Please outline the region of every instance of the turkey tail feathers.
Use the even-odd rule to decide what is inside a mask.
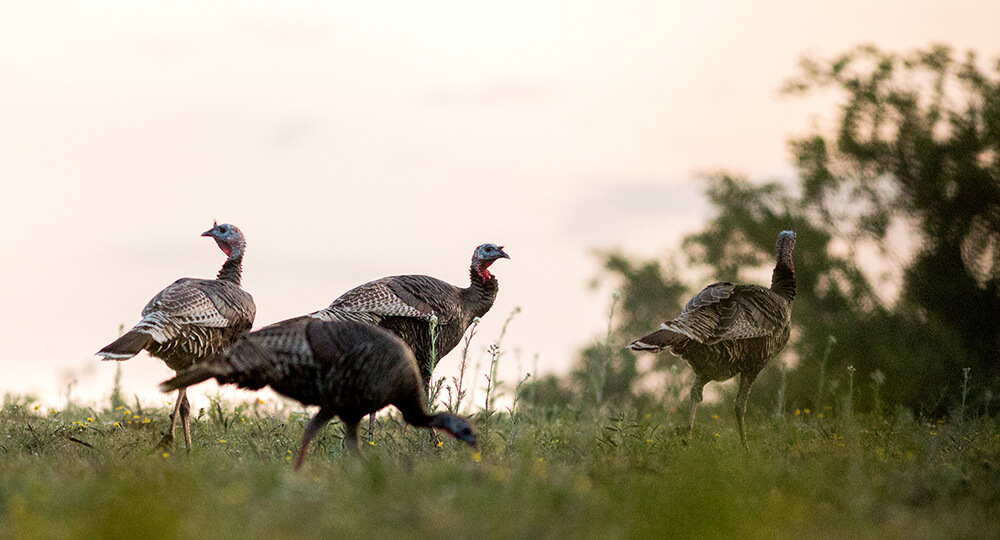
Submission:
[[[658,352],[664,349],[681,343],[686,337],[672,330],[661,329],[637,340],[628,345],[627,348],[636,351],[647,351]]]
[[[136,330],[131,330],[116,340],[99,351],[97,355],[102,356],[104,360],[113,360],[122,361],[131,358],[153,343],[153,336]]]
[[[200,383],[212,378],[216,375],[215,370],[211,369],[208,365],[196,365],[178,374],[174,377],[160,384],[159,387],[162,392],[168,392]]]

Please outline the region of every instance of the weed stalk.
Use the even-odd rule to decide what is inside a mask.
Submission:
[[[827,363],[833,347],[837,340],[834,335],[829,335],[827,343],[822,360],[820,365],[820,369],[818,387],[814,407],[818,411],[823,410],[822,406],[824,385],[825,385],[825,375]]]
[[[847,369],[849,377],[849,391],[845,405],[847,425],[850,429],[853,425],[853,379],[855,371],[856,371],[853,365],[849,365]]]
[[[446,387],[448,394],[448,401],[446,405],[447,411],[453,414],[457,414],[460,408],[462,401],[467,393],[464,387],[464,378],[468,365],[468,354],[471,341],[476,333],[480,320],[477,316],[473,320],[463,340],[463,346],[461,350],[461,356],[458,375],[452,378],[452,385]],[[454,387],[454,394],[451,392]]]

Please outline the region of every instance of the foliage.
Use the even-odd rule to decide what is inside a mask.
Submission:
[[[795,95],[825,91],[839,98],[836,133],[820,131],[790,142],[800,182],[796,191],[779,182],[756,184],[722,172],[708,177],[706,195],[714,210],[704,230],[685,239],[684,248],[695,267],[707,266],[718,280],[764,283],[773,264],[776,234],[783,229],[796,230],[795,264],[798,293],[793,310],[793,336],[784,356],[795,366],[784,383],[771,364],[754,387],[755,401],[777,399],[779,383],[784,386],[780,405],[801,408],[831,402],[830,392],[845,383],[846,365],[857,369],[857,381],[895,381],[857,404],[861,410],[900,405],[941,417],[954,405],[964,368],[971,368],[971,407],[994,412],[1000,404],[1000,295],[1000,61],[989,75],[979,69],[973,54],[956,61],[946,46],[899,56],[864,45],[830,60],[803,59],[801,75],[785,84],[785,92]],[[612,334],[620,333],[622,342],[639,337],[680,310],[652,291],[684,291],[675,278],[637,270],[659,268],[655,262],[630,262],[615,254],[606,255],[605,272],[621,281],[627,306]],[[632,381],[635,361],[609,354],[606,364]],[[601,350],[595,346],[584,350],[579,364],[583,370]],[[662,373],[668,369],[670,356],[662,353],[653,367]],[[920,247],[912,253],[899,245],[900,240],[916,239]],[[825,372],[841,374],[824,382]]]
[[[1000,394],[1000,372],[996,368],[1000,350],[1000,61],[990,75],[980,70],[973,52],[960,62],[944,45],[900,56],[863,45],[829,61],[803,60],[801,76],[785,85],[788,93],[797,94],[832,88],[842,96],[836,137],[819,133],[791,142],[800,174],[802,195],[796,204],[797,213],[840,241],[853,259],[865,243],[875,246],[883,257],[900,257],[895,248],[894,227],[918,237],[921,245],[911,257],[902,257],[902,290],[897,301],[887,309],[858,305],[842,316],[859,318],[869,338],[857,344],[841,338],[838,343],[858,350],[851,359],[840,356],[840,363],[858,365],[861,375],[882,371],[900,384],[888,397],[893,402],[940,413],[944,408],[939,389],[961,387],[961,367],[972,367],[976,395]],[[875,346],[876,355],[863,356]],[[854,333],[839,337],[862,338]]]

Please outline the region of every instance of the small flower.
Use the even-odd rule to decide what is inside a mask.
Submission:
[[[651,439],[646,439],[646,442],[650,444],[652,444],[654,441]]]
[[[164,452],[162,455],[163,458],[169,458],[170,456],[169,452]]]
[[[824,416],[825,415],[821,412],[817,414],[817,418],[822,419]]]
[[[115,410],[121,410],[125,408],[123,407],[125,406],[122,405],[115,407],[114,411]]]
[[[369,445],[372,446],[376,446],[376,443],[373,441],[369,441]]]
[[[482,458],[482,454],[477,451],[472,453],[472,460],[475,462],[481,462]]]
[[[810,410],[809,408],[805,408],[803,411],[804,414],[809,415],[811,411]]]
[[[794,413],[796,415],[794,416],[799,416],[801,414],[801,410],[800,409],[796,409]]]
[[[34,410],[39,410],[40,406],[39,405],[35,405],[34,408]]]
[[[220,439],[220,441],[218,441],[222,444],[227,444],[228,441],[224,439]]]
[[[87,417],[87,421],[91,423],[95,420],[91,417]]]
[[[135,420],[139,420],[140,418],[140,416],[138,415],[133,415],[133,419]]]
[[[117,427],[121,427],[121,424],[118,422],[114,422],[114,426]]]
[[[718,438],[719,436],[720,438],[720,434],[718,433],[713,434]]]
[[[437,447],[441,447],[443,446],[443,442],[442,441],[438,441],[436,445]]]
[[[713,419],[717,419],[720,417],[716,414],[713,414],[712,417]]]

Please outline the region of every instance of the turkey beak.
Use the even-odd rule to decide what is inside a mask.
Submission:
[[[510,259],[509,255],[503,251],[503,246],[499,246],[499,249],[500,253],[497,258],[503,258]]]
[[[209,237],[213,236],[213,233],[217,227],[218,226],[217,221],[213,220],[213,228],[201,234],[201,236],[205,237]]]

